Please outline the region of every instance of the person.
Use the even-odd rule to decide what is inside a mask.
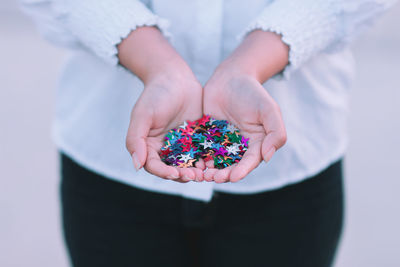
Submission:
[[[71,51],[57,87],[56,110],[52,128],[52,136],[60,154],[61,194],[64,235],[72,266],[332,266],[343,227],[343,186],[342,164],[347,145],[346,124],[349,91],[353,74],[353,59],[348,45],[369,23],[392,5],[394,1],[362,0],[343,1],[239,0],[168,1],[106,0],[20,0],[22,8],[33,18],[46,39]],[[204,114],[236,124],[249,141],[249,149],[238,164],[220,170],[201,160],[194,168],[181,168],[165,165],[158,155],[165,132],[187,120],[196,120]]]

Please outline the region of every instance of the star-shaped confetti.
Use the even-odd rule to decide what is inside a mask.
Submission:
[[[180,157],[180,159],[186,163],[191,159],[193,158],[189,155],[191,154],[181,154]]]
[[[232,146],[227,146],[226,149],[229,155],[230,154],[236,155],[237,154],[239,150],[237,146],[231,145]]]
[[[234,125],[229,123],[227,127],[225,128],[231,133],[233,133],[238,130]]]
[[[175,129],[171,129],[166,135],[164,145],[161,149],[160,154],[161,159],[168,165],[176,166],[184,168],[189,167],[193,167],[197,161],[201,158],[206,161],[213,160],[215,167],[221,169],[229,166],[240,161],[247,149],[249,140],[241,135],[238,128],[234,125],[225,120],[217,120],[205,114],[201,119],[194,121],[186,121],[180,126]]]
[[[213,143],[212,141],[203,140],[205,141],[199,144],[203,146],[203,149],[211,148]]]

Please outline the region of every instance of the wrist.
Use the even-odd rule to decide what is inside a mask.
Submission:
[[[192,79],[195,80],[195,77],[192,71],[185,61],[178,55],[173,55],[169,57],[164,55],[166,57],[161,57],[153,64],[149,64],[149,66],[146,70],[144,74],[142,75],[141,79],[145,85],[153,81],[161,79],[166,79],[172,82],[175,82]]]
[[[233,85],[242,84],[247,84],[248,82],[252,82],[259,83],[254,75],[240,68],[237,64],[233,64],[230,60],[226,60],[219,65],[214,72],[212,76],[205,86],[204,89],[204,93],[208,98],[212,98],[219,99],[219,103],[223,103],[228,99],[225,97],[220,97],[229,95]],[[241,89],[246,90],[244,87]],[[237,88],[236,86],[233,87]]]
[[[281,40],[281,36],[272,32],[256,30],[247,35],[247,36],[234,52],[221,64],[222,67],[228,69],[237,74],[242,74],[250,76],[254,78],[262,84],[271,77],[283,70],[288,63],[289,47]]]
[[[190,91],[190,89],[194,87],[197,88],[201,88],[200,84],[190,69],[188,71],[185,66],[184,68],[178,67],[172,67],[161,71],[157,71],[148,76],[144,81],[145,88],[152,84],[152,85],[156,84],[165,88],[169,87],[169,90],[181,90],[179,91],[185,90]]]
[[[145,84],[160,76],[164,76],[167,74],[174,76],[182,76],[192,72],[186,63],[164,37],[158,29],[154,27],[146,27],[141,27],[131,32],[128,37],[123,40],[118,46],[118,53],[120,64],[126,67],[142,80]]]
[[[172,60],[165,63],[162,67],[154,69],[151,73],[148,73],[147,77],[142,80],[144,84],[144,90],[159,88],[156,90],[160,90],[162,88],[167,91],[174,95],[188,96],[193,93],[197,94],[197,92],[202,91],[202,87],[192,71],[187,64],[183,60],[179,60],[175,62]]]
[[[220,64],[217,68],[215,72],[217,76],[221,76],[225,78],[227,80],[229,80],[236,77],[240,77],[247,76],[247,77],[256,79],[257,75],[257,71],[255,67],[250,64],[248,64],[240,58],[238,57],[230,56],[230,57],[226,59],[222,62]]]

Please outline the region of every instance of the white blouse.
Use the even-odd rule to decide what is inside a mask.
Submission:
[[[53,139],[59,149],[90,170],[120,182],[139,188],[209,202],[214,191],[240,194],[249,194],[270,190],[301,181],[316,174],[344,155],[347,144],[347,133],[348,99],[353,73],[353,60],[347,44],[375,18],[390,6],[395,1],[361,0],[200,0],[146,0],[20,0],[22,8],[33,17],[44,37],[55,44],[70,48],[71,55],[65,65],[57,88],[56,111],[53,122],[52,133]],[[137,27],[145,25],[156,25],[190,66],[198,79],[204,85],[218,64],[233,51],[245,34],[254,29],[273,31],[282,35],[282,40],[290,46],[289,63],[285,70],[263,85],[280,106],[286,127],[288,139],[286,145],[279,150],[268,164],[263,162],[245,178],[237,183],[189,182],[184,184],[156,177],[143,170],[135,171],[129,154],[125,147],[125,140],[131,111],[144,86],[137,77],[118,65],[116,45]]]

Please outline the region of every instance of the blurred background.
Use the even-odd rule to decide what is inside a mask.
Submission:
[[[66,52],[45,42],[38,34],[29,18],[22,14],[13,0],[0,0],[0,174],[0,267],[39,267],[62,267],[69,266],[61,231],[58,189],[59,179],[56,149],[50,138],[50,128],[54,107],[54,90],[65,53]],[[400,154],[400,57],[400,5],[397,4],[353,44],[357,65],[357,77],[353,90],[350,123],[350,145],[345,162],[346,217],[344,233],[335,266],[340,267],[400,267]]]

